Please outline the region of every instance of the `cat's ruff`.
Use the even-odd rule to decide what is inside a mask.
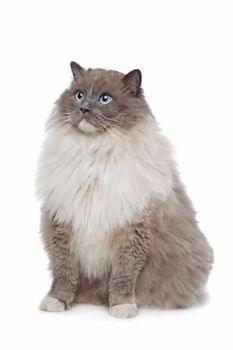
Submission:
[[[72,131],[71,127],[50,130],[44,145],[44,150],[40,161],[38,182],[38,194],[45,202],[45,206],[58,222],[71,225],[75,231],[81,231],[86,235],[99,235],[112,230],[127,223],[133,222],[134,215],[143,210],[147,205],[152,195],[159,200],[165,200],[170,193],[172,185],[172,178],[171,167],[168,161],[170,151],[168,142],[160,135],[154,136],[156,125],[152,119],[148,124],[138,125],[132,133],[121,137],[113,131],[105,136],[99,135],[91,137]]]

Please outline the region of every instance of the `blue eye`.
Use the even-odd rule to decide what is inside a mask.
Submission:
[[[107,94],[103,94],[102,96],[101,94],[99,101],[100,103],[105,105],[111,103],[112,99],[112,98],[111,96]]]
[[[75,96],[75,99],[79,102],[80,102],[84,99],[85,95],[82,91],[78,91]]]

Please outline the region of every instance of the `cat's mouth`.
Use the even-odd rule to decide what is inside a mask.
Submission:
[[[92,113],[87,113],[84,115],[82,115],[80,120],[77,124],[76,122],[76,127],[82,132],[89,134],[101,134],[108,129],[108,125],[106,123],[98,113],[96,113],[90,112]]]
[[[95,133],[97,132],[97,128],[92,124],[85,119],[87,118],[83,118],[79,123],[78,128],[82,131],[88,133]]]

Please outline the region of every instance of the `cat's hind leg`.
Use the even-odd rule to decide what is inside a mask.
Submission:
[[[199,229],[194,227],[186,234],[180,232],[179,235],[175,232],[173,227],[173,232],[168,233],[162,232],[157,232],[154,237],[152,248],[153,251],[148,258],[145,266],[137,281],[136,288],[136,302],[141,306],[148,306],[166,309],[185,308],[202,302],[204,295],[204,288],[206,283],[212,266],[213,258],[212,250],[204,236]]]

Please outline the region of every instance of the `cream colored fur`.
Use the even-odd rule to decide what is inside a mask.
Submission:
[[[111,307],[110,306],[109,312],[111,315],[117,318],[131,318],[136,316],[137,312],[137,305],[134,303],[130,303],[132,304],[123,304],[115,305]]]
[[[81,130],[88,133],[95,133],[96,131],[96,130],[95,126],[94,126],[86,121],[84,118],[79,124],[79,126],[78,126],[80,130]]]
[[[40,308],[42,311],[55,312],[60,312],[65,310],[65,304],[57,299],[49,295],[46,295],[42,301],[41,300]]]
[[[134,221],[135,217],[146,207],[151,196],[160,201],[165,201],[169,195],[172,187],[172,173],[174,165],[170,157],[170,146],[166,139],[160,135],[154,117],[150,117],[141,124],[139,123],[129,132],[118,134],[116,130],[112,130],[104,135],[83,135],[67,125],[59,129],[57,125],[48,129],[41,156],[37,182],[39,196],[43,199],[45,208],[49,210],[51,216],[55,216],[57,222],[71,225],[75,233],[72,246],[74,250],[78,250],[79,258],[88,277],[98,277],[98,274],[102,275],[104,269],[108,268],[109,257],[105,255],[110,251],[105,247],[108,243],[108,238],[114,230]],[[91,250],[92,254],[86,254]]]

